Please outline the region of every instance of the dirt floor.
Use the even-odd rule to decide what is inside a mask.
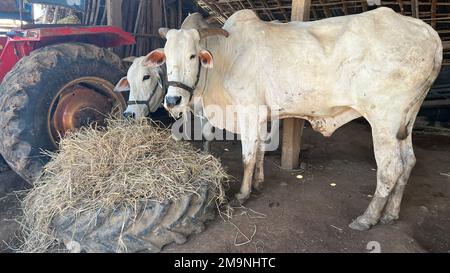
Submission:
[[[370,126],[359,121],[345,125],[330,138],[325,138],[307,127],[304,134],[300,168],[292,172],[280,169],[280,151],[267,153],[265,163],[265,186],[261,193],[252,195],[244,209],[235,209],[232,222],[227,222],[219,218],[209,223],[205,232],[190,237],[189,241],[183,245],[171,245],[165,248],[163,252],[369,252],[374,249],[383,252],[450,252],[450,136],[434,135],[414,132],[414,144],[417,161],[405,192],[400,219],[393,224],[387,225],[380,224],[365,232],[351,230],[348,226],[352,219],[363,213],[370,201],[375,189],[376,177],[376,169],[371,142]],[[7,245],[13,245],[18,226],[12,219],[19,215],[18,204],[12,192],[24,188],[26,184],[10,170],[0,174],[0,251],[12,251]],[[239,142],[214,142],[212,146],[212,152],[220,157],[231,174],[239,181],[242,177],[242,169]],[[240,183],[233,182],[229,194],[236,192]]]

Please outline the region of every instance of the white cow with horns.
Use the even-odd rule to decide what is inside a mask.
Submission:
[[[125,92],[130,91],[126,109],[123,114],[127,118],[141,118],[146,116],[150,113],[155,112],[163,102],[166,89],[165,83],[166,79],[165,70],[163,67],[155,67],[146,63],[147,56],[140,57],[129,57],[126,59],[132,62],[128,70],[127,75],[118,82],[114,89],[115,92]],[[208,23],[203,18],[200,13],[194,13],[186,17],[181,26],[182,29],[192,29],[205,28],[209,27]],[[207,139],[213,138],[212,129],[211,124],[202,118],[202,134]],[[204,150],[210,152],[210,141],[204,141]],[[198,116],[202,117],[201,107],[196,107],[199,111]]]
[[[163,68],[149,65],[145,61],[148,56],[143,56],[141,57],[128,57],[127,60],[132,62],[132,63],[128,70],[127,75],[118,82],[114,89],[115,92],[130,92],[127,107],[124,112],[124,117],[136,117],[138,118],[147,116],[150,112],[155,112],[162,103],[166,91],[164,85],[166,76]],[[199,13],[193,13],[186,17],[181,26],[182,29],[193,29],[210,27]]]
[[[165,87],[166,77],[164,67],[156,67],[146,62],[147,56],[141,57],[127,57],[132,63],[128,70],[127,75],[118,82],[114,89],[115,92],[125,92],[130,91],[126,109],[123,114],[125,118],[141,118],[156,111],[162,103],[164,98],[166,86]],[[201,119],[202,125],[202,134],[205,138],[203,149],[208,152],[210,152],[211,141],[214,137],[213,128],[211,124],[203,117],[203,110],[200,104],[201,97],[197,97],[190,102],[195,101],[195,106],[193,102],[191,106],[195,111],[195,114]],[[193,13],[186,17],[181,26],[182,29],[197,29],[210,27],[207,22],[200,13]],[[278,133],[279,121],[274,119],[271,124],[271,131],[267,139],[273,141]]]
[[[442,60],[442,43],[437,33],[428,25],[420,20],[400,15],[387,8],[380,8],[356,15],[331,18],[312,22],[302,22],[278,23],[261,21],[253,11],[247,10],[238,11],[227,20],[222,29],[176,30],[160,29],[160,33],[167,39],[164,49],[155,50],[148,55],[145,62],[156,67],[166,63],[169,86],[165,99],[165,107],[173,113],[182,113],[187,106],[192,95],[202,96],[206,116],[214,126],[241,134],[244,174],[241,190],[236,196],[238,200],[244,201],[249,197],[252,185],[258,189],[263,181],[263,171],[262,126],[270,119],[295,117],[308,120],[314,129],[328,136],[345,123],[362,116],[370,123],[372,129],[374,152],[378,168],[376,192],[367,210],[349,225],[353,229],[366,230],[380,221],[387,223],[398,218],[403,191],[415,162],[411,137],[413,124],[422,102],[439,72]],[[218,109],[225,109],[232,106],[240,109],[223,115],[218,114]],[[254,110],[264,105],[268,111]]]

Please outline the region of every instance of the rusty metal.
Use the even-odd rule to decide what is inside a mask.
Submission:
[[[9,33],[9,37],[4,37],[0,36],[0,44],[4,47],[0,54],[0,83],[5,76],[14,66],[20,59],[28,55],[34,50],[51,44],[75,42],[81,42],[95,45],[101,47],[114,47],[122,45],[128,45],[136,43],[134,37],[130,34],[117,27],[109,26],[81,26],[67,25],[63,26],[53,25],[39,25],[29,24],[20,29],[15,29]]]
[[[116,107],[119,112],[124,109],[125,105],[123,98],[120,94],[113,92],[113,86],[108,82],[99,78],[88,77],[78,79],[69,83],[60,90],[51,105],[48,117],[48,126],[55,145],[68,131],[85,126],[105,126],[105,118],[108,117]]]

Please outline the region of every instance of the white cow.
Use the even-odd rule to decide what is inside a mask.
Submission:
[[[133,62],[127,72],[127,76],[123,77],[117,84],[114,91],[119,92],[130,92],[126,110],[124,112],[124,116],[128,118],[139,118],[147,116],[149,113],[154,112],[162,105],[165,93],[165,82],[166,74],[162,72],[164,69],[159,67],[149,66],[144,60],[149,57],[145,56],[143,57],[131,57],[127,59]],[[186,29],[196,29],[210,27],[199,13],[192,13],[183,22],[181,28]],[[202,118],[202,127],[203,134],[208,139],[212,138],[212,125]],[[210,151],[210,141],[204,142],[204,150]],[[202,110],[197,115],[202,117]],[[193,107],[201,110],[201,106]]]
[[[165,91],[165,86],[166,76],[163,67],[155,67],[145,62],[149,55],[142,57],[138,57],[128,58],[133,61],[126,75],[117,84],[114,90],[117,92],[122,92],[129,91],[130,93],[126,109],[123,115],[128,118],[139,118],[147,116],[150,112],[155,112],[163,102]],[[214,138],[213,127],[204,117],[201,102],[201,97],[196,97],[191,100],[190,108],[196,110],[194,114],[201,119],[202,129],[202,134],[206,140],[204,143],[204,150],[210,152],[210,140]],[[200,13],[194,13],[186,17],[181,26],[182,29],[195,29],[208,28],[209,26]],[[278,133],[277,129],[279,126],[278,120],[273,122],[271,128],[273,129],[267,139],[273,139],[274,135]]]
[[[379,221],[388,222],[398,218],[403,191],[415,162],[411,137],[413,124],[422,102],[439,72],[442,60],[442,45],[438,34],[428,25],[420,20],[400,15],[388,8],[379,8],[362,14],[332,18],[311,22],[271,23],[262,21],[250,10],[238,11],[228,19],[222,29],[178,30],[160,30],[167,40],[164,50],[155,50],[148,55],[147,63],[156,67],[165,63],[170,84],[165,99],[165,107],[176,113],[182,112],[189,102],[192,93],[202,96],[206,116],[213,125],[241,134],[244,169],[242,188],[236,196],[241,202],[248,198],[251,191],[254,168],[265,154],[261,150],[261,127],[270,118],[302,118],[308,120],[314,129],[329,137],[340,126],[362,115],[371,124],[375,156],[378,168],[376,192],[367,210],[349,225],[352,229],[366,230]],[[213,104],[215,110],[229,106],[241,106],[240,110],[226,121],[209,108]],[[263,180],[263,165],[258,163],[253,186],[258,188]],[[250,105],[266,106],[271,115],[258,113]]]
[[[133,58],[133,62],[128,71],[126,76],[121,79],[116,85],[114,89],[115,92],[123,92],[130,91],[129,97],[126,110],[124,112],[124,116],[128,118],[135,117],[145,117],[151,112],[155,112],[162,103],[165,93],[165,89],[163,83],[165,76],[162,69],[158,67],[150,67],[144,64],[147,57],[143,56],[144,57]]]
[[[124,116],[129,117],[145,117],[151,112],[155,112],[162,103],[165,94],[164,85],[166,75],[161,68],[148,65],[145,61],[148,56],[142,57],[131,57],[127,59],[133,62],[127,72],[127,76],[123,77],[117,84],[114,91],[119,92],[129,91],[130,92],[127,109],[124,112]],[[192,13],[183,22],[181,28],[184,29],[197,29],[210,27],[199,13]]]

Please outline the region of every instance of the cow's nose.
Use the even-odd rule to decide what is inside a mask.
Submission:
[[[166,103],[167,107],[173,107],[179,104],[180,104],[181,100],[182,100],[181,96],[169,96],[171,97],[166,97]]]
[[[123,116],[128,119],[131,118],[135,118],[135,113],[129,112],[124,112]]]

